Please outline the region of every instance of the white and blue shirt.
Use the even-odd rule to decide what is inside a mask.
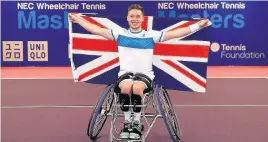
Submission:
[[[147,31],[143,30],[139,32],[131,32],[130,30],[124,29],[120,31],[118,31],[111,29],[110,31],[115,41],[117,41],[118,46],[119,58],[120,66],[120,70],[118,74],[120,76],[125,73],[128,72],[139,73],[137,72],[142,73],[148,76],[152,79],[154,79],[153,64],[153,55],[154,45],[157,43],[162,41],[164,36],[164,32],[157,31],[151,30]]]

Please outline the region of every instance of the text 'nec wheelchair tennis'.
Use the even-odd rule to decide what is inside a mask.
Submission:
[[[146,89],[143,96],[142,105],[123,105],[126,107],[131,107],[129,108],[138,107],[142,108],[141,114],[142,118],[143,130],[142,136],[140,140],[126,140],[129,141],[140,141],[145,142],[148,135],[156,122],[157,118],[163,118],[165,124],[167,128],[169,134],[174,142],[178,142],[181,138],[180,126],[179,125],[176,114],[173,107],[167,91],[163,86],[159,85],[153,85],[150,89]],[[120,130],[116,125],[116,123],[119,118],[124,116],[122,111],[120,107],[123,107],[119,103],[118,98],[118,94],[117,90],[118,86],[113,84],[105,88],[103,93],[100,97],[92,113],[88,126],[87,133],[91,140],[95,140],[101,131],[105,123],[108,116],[111,116],[110,128],[109,141],[117,140],[123,140],[118,137]],[[150,112],[146,112],[150,101],[152,105],[152,108]]]

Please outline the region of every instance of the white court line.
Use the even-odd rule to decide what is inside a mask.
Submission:
[[[246,77],[208,77],[206,78],[217,79],[268,79],[268,77],[262,76],[264,77],[258,77],[260,76],[256,77],[248,77],[244,76]]]
[[[268,105],[172,105],[175,107],[268,107]]]
[[[68,79],[73,80],[73,78],[67,77],[56,77],[52,78],[48,77],[49,78],[43,77],[45,78],[41,77],[39,78],[0,78],[3,80],[44,80],[49,79],[47,80],[56,79]]]
[[[96,106],[93,105],[77,105],[73,106],[2,106],[1,109],[25,109],[42,108],[92,108]],[[268,107],[268,105],[172,105],[175,107]],[[153,107],[150,105],[148,105],[148,107]]]
[[[39,80],[44,80],[49,79],[47,80],[56,79],[68,79],[73,80],[73,78],[67,77],[56,77],[52,78],[48,77],[49,78],[43,77],[39,77],[41,78],[1,78],[1,80],[36,80],[41,79]],[[246,77],[207,77],[207,79],[268,79],[268,77],[262,76],[264,77],[258,77],[260,76],[256,77],[248,77],[244,76]]]

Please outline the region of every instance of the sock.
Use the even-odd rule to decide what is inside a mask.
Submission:
[[[140,123],[141,116],[141,112],[135,112],[134,115],[134,121],[138,121]]]
[[[128,110],[130,111],[124,112],[125,121],[131,122],[131,110]]]

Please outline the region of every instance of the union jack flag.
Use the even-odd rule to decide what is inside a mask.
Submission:
[[[165,42],[157,43],[154,48],[153,69],[155,73],[155,83],[163,85],[168,89],[196,92],[206,92],[206,74],[210,43],[209,41],[193,40],[180,40],[191,36],[191,34],[179,39],[173,39]],[[116,41],[108,40],[100,36],[88,32],[78,24],[69,22],[69,56],[72,67],[74,79],[77,82],[84,82],[96,84],[114,84],[117,80],[119,69],[119,59],[117,45]],[[155,18],[151,16],[146,16],[142,25],[143,29],[148,30],[170,31],[181,27],[185,27],[198,22],[197,20],[185,21],[180,21],[177,19],[171,19]],[[86,14],[81,14],[81,18],[98,26],[103,28],[119,30],[123,28],[128,28],[128,24],[126,18],[120,17],[98,17]]]

